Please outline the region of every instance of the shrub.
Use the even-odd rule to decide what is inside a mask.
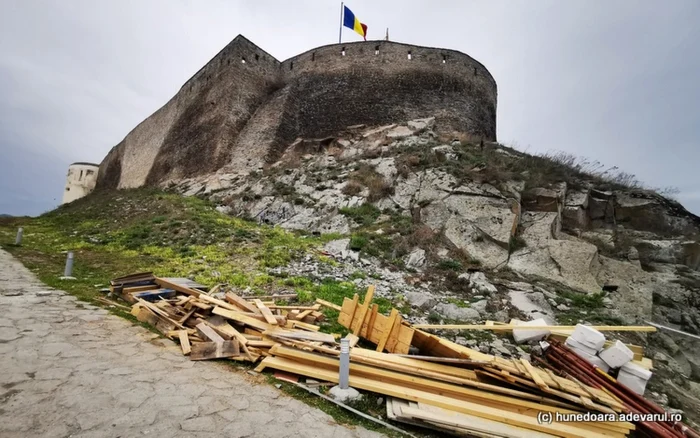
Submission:
[[[365,203],[358,207],[345,207],[340,209],[339,212],[353,220],[359,224],[367,226],[374,223],[381,213],[379,209],[373,205]]]
[[[349,245],[350,249],[357,251],[361,251],[363,249],[367,246],[368,240],[366,236],[362,234],[352,234]]]
[[[346,183],[342,190],[342,193],[349,196],[355,196],[359,194],[362,190],[362,185],[356,181],[355,180],[351,180]]]
[[[464,268],[463,267],[462,265],[459,261],[451,259],[445,259],[440,261],[437,265],[437,269],[444,270],[458,271]]]

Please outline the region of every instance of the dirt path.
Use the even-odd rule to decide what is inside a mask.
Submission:
[[[285,437],[378,437],[382,435],[360,428],[350,429],[336,423],[329,415],[283,394],[267,384],[256,384],[253,377],[218,363],[190,361],[183,357],[177,345],[102,309],[81,303],[62,291],[50,290],[20,263],[0,249],[0,434],[3,438],[18,437]]]

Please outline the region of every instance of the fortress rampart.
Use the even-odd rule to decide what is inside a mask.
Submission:
[[[375,125],[435,116],[439,130],[467,132],[495,141],[497,92],[496,83],[486,68],[468,55],[452,50],[421,47],[385,41],[372,41],[330,45],[316,48],[282,62],[239,35],[182,86],[172,99],[128,134],[123,141],[113,148],[100,165],[98,187],[123,188],[162,184],[169,181],[220,170],[245,171],[273,160],[297,137],[311,138],[332,135],[348,126],[359,124]]]

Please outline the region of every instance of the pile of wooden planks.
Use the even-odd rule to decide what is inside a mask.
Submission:
[[[337,345],[335,336],[319,332],[320,326],[313,324],[324,319],[320,304],[309,306],[277,305],[275,300],[292,298],[296,295],[242,297],[230,291],[216,290],[223,297],[215,298],[212,291],[187,279],[155,277],[152,273],[141,273],[112,280],[110,292],[133,304],[130,312],[140,321],[150,324],[166,336],[179,342],[184,353],[192,360],[219,359],[224,358],[254,362],[267,355],[270,348],[277,344],[294,345],[300,342],[308,342],[311,348],[333,350]]]
[[[654,434],[655,428],[607,417],[602,421],[546,421],[546,415],[591,413],[612,416],[630,411],[628,400],[623,400],[605,386],[582,379],[549,365],[542,367],[523,359],[507,359],[473,350],[412,326],[394,308],[387,317],[372,302],[375,287],[370,287],[361,304],[358,295],[344,299],[342,306],[318,299],[314,305],[278,305],[274,302],[282,297],[243,297],[221,287],[210,289],[183,279],[160,278],[148,273],[114,279],[111,291],[133,304],[132,312],[139,320],[151,324],[167,336],[179,342],[183,352],[193,360],[224,359],[259,362],[256,372],[268,368],[322,382],[338,383],[340,364],[339,335],[323,333],[315,322],[323,320],[322,306],[339,311],[338,322],[347,328],[351,347],[350,351],[349,384],[354,388],[387,396],[387,417],[392,420],[434,429],[443,433],[460,436],[504,437],[626,437],[640,426],[651,436],[667,436]],[[371,349],[357,346],[361,338],[374,345]],[[419,354],[407,354],[417,349]]]

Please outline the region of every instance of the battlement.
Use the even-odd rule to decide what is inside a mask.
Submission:
[[[496,82],[484,66],[466,54],[454,50],[423,47],[387,41],[368,41],[328,45],[315,48],[281,62],[240,34],[190,78],[169,102],[129,133],[123,141],[112,149],[100,166],[99,186],[118,188],[158,185],[171,181],[221,170],[244,171],[274,160],[296,137],[319,137],[332,135],[348,126],[357,124],[376,125],[434,116],[439,130],[465,132],[495,141],[497,92]]]

